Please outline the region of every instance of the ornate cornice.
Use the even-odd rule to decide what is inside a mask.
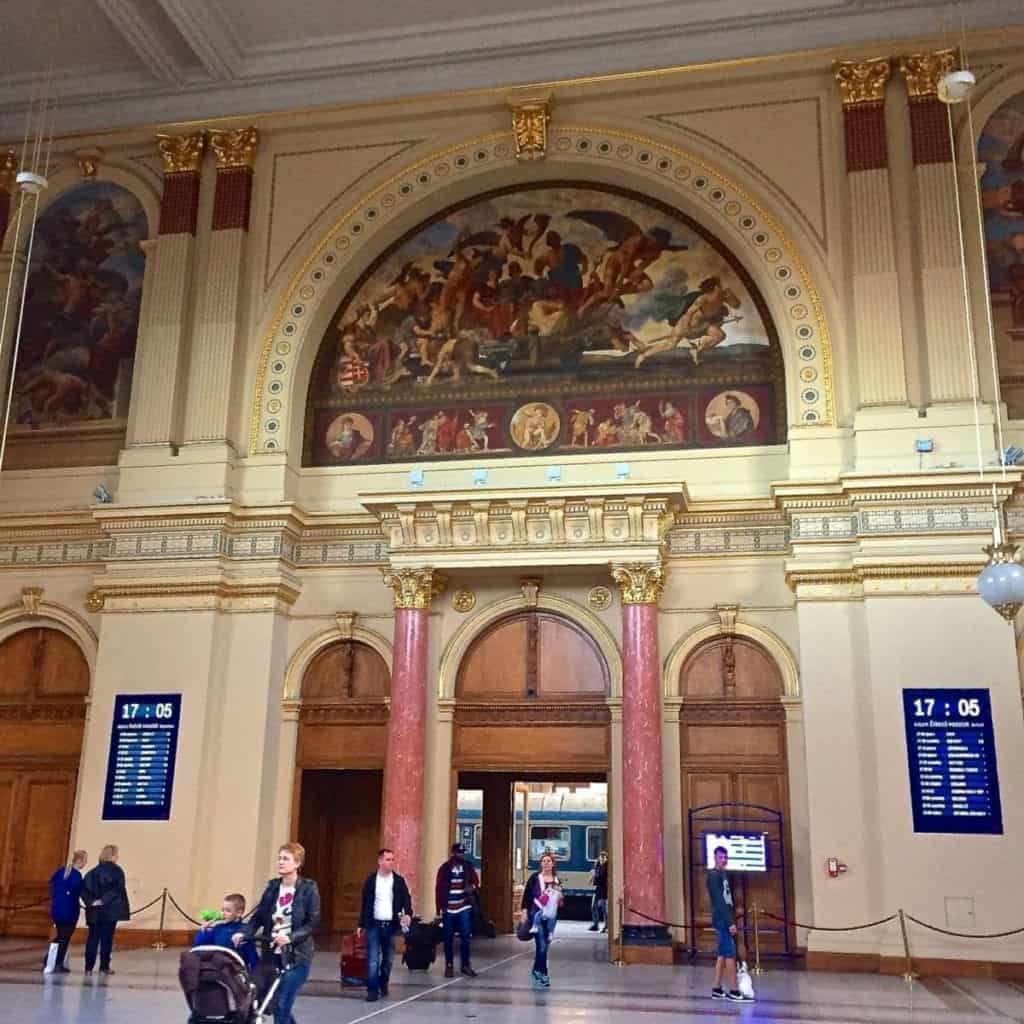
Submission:
[[[943,75],[955,69],[957,64],[957,55],[954,49],[945,49],[928,53],[911,54],[902,56],[899,61],[899,68],[905,79],[908,93],[911,98],[936,97],[938,84]]]
[[[985,562],[980,552],[977,561],[930,562],[909,560],[878,562],[863,561],[847,566],[789,566],[785,573],[786,582],[799,599],[856,600],[868,596],[950,595],[975,592],[977,575]]]
[[[430,607],[433,597],[442,594],[447,584],[447,578],[430,567],[418,569],[387,569],[382,571],[383,582],[394,590],[394,608],[399,609],[426,609]]]
[[[192,134],[177,136],[158,134],[156,138],[165,174],[196,173],[200,171],[206,143],[206,131],[200,131]]]
[[[651,563],[629,563],[615,564],[611,566],[611,577],[620,589],[622,605],[649,604],[656,604],[664,586],[666,574],[663,560]]]
[[[278,604],[291,607],[300,595],[298,587],[285,580],[210,580],[189,582],[182,580],[109,582],[100,580],[87,596],[86,604],[90,611],[140,611],[191,610],[218,608],[227,611],[261,611]]]
[[[209,137],[211,147],[215,154],[218,169],[243,167],[253,168],[258,140],[258,131],[254,125],[233,130],[212,132]]]
[[[833,65],[833,73],[840,91],[843,106],[847,107],[869,103],[884,103],[885,88],[891,73],[891,63],[888,57],[858,61],[854,60],[836,61]]]

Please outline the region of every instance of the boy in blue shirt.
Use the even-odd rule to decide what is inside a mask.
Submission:
[[[221,908],[221,919],[209,922],[198,931],[193,942],[193,946],[218,946],[233,950],[243,958],[249,971],[253,971],[259,960],[254,941],[246,940],[236,946],[232,940],[232,936],[239,931],[239,927],[245,912],[246,902],[242,894],[234,893],[224,897]]]

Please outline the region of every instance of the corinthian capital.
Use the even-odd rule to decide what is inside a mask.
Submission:
[[[390,586],[394,592],[394,608],[399,609],[428,609],[433,597],[442,593],[447,583],[446,577],[430,568],[410,569],[384,570],[382,574],[385,585]]]
[[[844,107],[867,103],[881,103],[884,99],[885,87],[892,71],[889,58],[874,58],[861,61],[836,61],[833,65],[834,77],[838,85]]]
[[[253,167],[258,139],[258,130],[253,126],[234,130],[211,133],[210,140],[211,146],[215,154],[218,168]]]
[[[205,148],[206,136],[204,130],[193,134],[179,136],[157,135],[158,146],[163,162],[165,173],[199,172]]]
[[[613,580],[620,588],[622,604],[656,604],[663,589],[666,575],[663,561],[659,560],[652,563],[620,563],[611,565],[611,575]]]
[[[901,57],[899,67],[905,78],[909,96],[913,98],[936,96],[939,82],[943,75],[955,69],[957,62],[956,53],[952,48],[928,53],[911,54]]]

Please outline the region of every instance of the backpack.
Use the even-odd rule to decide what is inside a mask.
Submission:
[[[211,946],[198,946],[181,954],[179,970],[179,982],[194,1019],[198,1021],[242,1022],[249,1019],[255,997],[255,988],[250,979],[243,959],[232,950]]]

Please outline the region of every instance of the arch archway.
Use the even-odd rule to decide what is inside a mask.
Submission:
[[[53,621],[37,618],[0,638],[0,863],[0,907],[28,907],[22,911],[0,911],[0,935],[46,935],[48,928],[48,905],[30,906],[49,896],[48,877],[68,857],[90,679],[90,666],[79,644]]]

